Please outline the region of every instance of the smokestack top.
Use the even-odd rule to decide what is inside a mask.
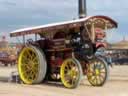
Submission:
[[[78,2],[79,14],[79,18],[83,18],[87,16],[86,9],[86,0],[79,0]]]

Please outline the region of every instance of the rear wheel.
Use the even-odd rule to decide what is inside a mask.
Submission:
[[[82,71],[81,66],[79,62],[80,61],[75,60],[77,59],[71,58],[69,59],[67,59],[63,62],[60,70],[61,70],[61,74],[60,72],[61,76],[61,80],[64,86],[68,88],[75,88],[79,85],[82,75]]]
[[[41,83],[42,81],[43,80],[44,80],[46,74],[47,66],[45,57],[43,53],[39,48],[32,46],[27,46],[29,47],[24,47],[19,55],[18,62],[18,69],[21,80],[26,84],[32,84]]]
[[[97,57],[93,59],[87,67],[87,77],[90,83],[94,86],[101,86],[106,82],[108,75],[108,66],[106,62],[105,62],[103,58]]]

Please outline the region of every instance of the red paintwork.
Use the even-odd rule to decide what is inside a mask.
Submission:
[[[106,49],[107,45],[105,42],[96,42],[96,48],[103,47],[105,47]]]
[[[96,49],[100,47],[107,47],[107,43],[103,40],[106,36],[106,34],[103,29],[99,28],[95,28],[96,36]]]
[[[96,38],[96,40],[105,38],[106,36],[106,34],[103,29],[99,28],[95,28]]]

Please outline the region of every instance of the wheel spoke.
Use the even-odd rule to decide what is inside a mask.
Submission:
[[[72,83],[70,84],[74,85],[76,81],[75,79],[72,79]]]
[[[31,56],[31,60],[32,60],[37,57],[35,53],[32,52]]]
[[[30,52],[28,51],[30,50],[26,50],[25,53],[28,58],[32,57],[31,56]]]
[[[103,78],[100,76],[98,76],[99,78],[100,83],[103,82]]]
[[[28,60],[26,55],[23,55],[22,58],[22,62],[27,63]]]
[[[99,82],[98,77],[98,76],[96,76],[96,84],[98,84],[98,80]]]
[[[72,62],[68,62],[67,67],[68,65],[68,70],[71,70],[71,66],[72,68],[71,63]]]
[[[91,77],[91,81],[94,82],[96,80],[96,76],[93,76],[94,78]]]
[[[35,57],[31,60],[35,63],[37,63],[38,62],[37,57]]]
[[[102,64],[100,64],[100,68],[101,70],[106,68],[105,67],[103,64]]]
[[[100,71],[101,74],[105,74],[107,72],[103,71]]]

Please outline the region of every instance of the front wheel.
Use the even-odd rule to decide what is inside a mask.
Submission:
[[[108,75],[108,70],[109,72],[107,63],[103,58],[97,57],[96,57],[88,64],[87,69],[87,75],[88,81],[92,84],[90,85],[96,86],[100,86],[104,85],[105,81],[106,82]]]
[[[82,69],[80,64],[79,61],[75,60],[77,59],[72,58],[64,60],[64,62],[63,62],[60,70],[61,74],[60,72],[61,78],[61,80],[64,86],[68,88],[76,88],[79,84],[81,80],[82,74]]]

